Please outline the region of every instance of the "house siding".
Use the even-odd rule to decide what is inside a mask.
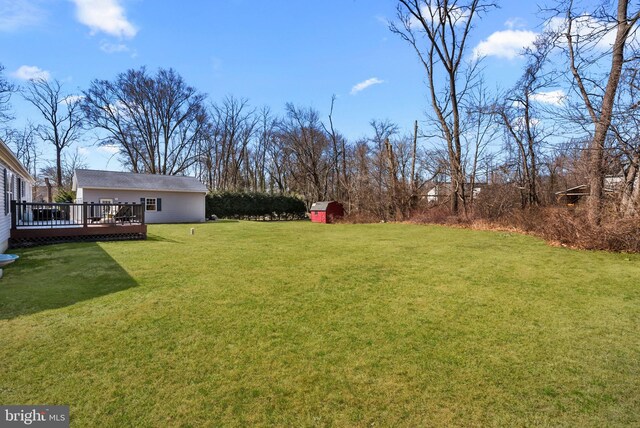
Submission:
[[[5,192],[4,171],[7,170],[7,185],[11,187],[11,177],[13,174],[13,188],[9,190],[12,192],[12,198],[15,200],[19,200],[28,202],[32,202],[32,188],[31,184],[27,178],[10,169],[1,159],[0,162],[0,251],[1,253],[5,252],[8,247],[8,242],[10,237],[11,225],[11,213],[9,212],[5,213],[5,202],[7,195]],[[23,192],[19,193],[18,184],[18,177],[24,185]],[[22,193],[21,198],[18,196]]]
[[[99,203],[100,199],[112,199],[114,203],[140,203],[141,198],[153,198],[162,200],[161,207],[161,211],[145,211],[145,223],[182,223],[205,222],[205,193],[172,192],[129,190],[110,190],[98,189],[78,188],[77,193],[77,202]]]

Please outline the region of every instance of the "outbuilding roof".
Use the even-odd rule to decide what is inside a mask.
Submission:
[[[555,194],[557,195],[564,196],[562,195],[571,196],[588,196],[589,194],[589,186],[585,184],[584,185],[580,185],[561,191],[556,192]]]
[[[73,191],[79,188],[96,189],[142,190],[149,191],[184,192],[201,193],[207,193],[207,187],[194,177],[184,176],[177,176],[150,174],[144,174],[128,172],[119,172],[98,170],[80,169],[76,169],[73,181]]]
[[[328,206],[333,202],[336,202],[334,201],[321,201],[319,202],[315,202],[311,207],[310,211],[326,211]]]

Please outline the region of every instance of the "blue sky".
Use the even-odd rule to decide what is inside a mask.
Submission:
[[[253,107],[268,105],[279,114],[287,101],[316,108],[326,118],[332,94],[336,94],[335,123],[338,130],[353,140],[368,134],[371,119],[390,119],[408,133],[414,120],[422,120],[428,107],[423,71],[411,48],[388,30],[386,21],[394,18],[396,1],[390,0],[325,0],[318,2],[286,0],[211,0],[207,1],[129,0],[0,0],[0,61],[5,67],[5,76],[19,85],[30,77],[40,75],[61,80],[69,92],[78,93],[94,79],[113,79],[117,73],[144,65],[153,70],[159,67],[173,67],[193,86],[206,93],[214,103],[226,95],[248,98]],[[500,7],[478,21],[471,40],[469,56],[478,46],[486,56],[487,83],[492,87],[508,87],[520,76],[523,63],[517,53],[540,29],[542,20],[533,2],[502,1]],[[78,146],[92,168],[120,169],[116,160],[108,162],[109,153],[94,146],[95,137],[89,131]],[[40,118],[16,96],[13,101],[17,127],[28,118],[37,123]]]

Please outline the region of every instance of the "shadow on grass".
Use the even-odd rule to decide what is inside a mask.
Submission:
[[[96,243],[75,243],[40,247],[11,251],[20,255],[20,259],[4,269],[4,276],[0,281],[0,321],[47,310],[65,307],[83,301],[125,290],[138,285],[132,277]]]
[[[151,234],[148,233],[147,236],[146,240],[148,241],[159,242],[164,242],[177,243],[179,242],[172,239],[167,238],[163,236]]]

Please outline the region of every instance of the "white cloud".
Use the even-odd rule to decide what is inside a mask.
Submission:
[[[121,5],[119,0],[72,0],[76,6],[76,16],[79,22],[87,26],[91,29],[91,34],[95,34],[99,32],[103,32],[110,35],[125,38],[133,38],[137,33],[137,28],[129,21],[125,15],[125,10]]]
[[[444,21],[448,22],[450,21],[456,26],[465,24],[468,20],[470,16],[470,12],[469,8],[463,8],[456,6],[451,6],[449,15],[443,21],[440,16],[440,11],[437,5],[433,4],[429,4],[420,8],[423,19],[428,22],[432,22],[433,21],[432,17],[440,23]],[[412,15],[409,22],[410,27],[414,28],[418,28],[422,26],[419,20]]]
[[[37,25],[43,21],[45,15],[42,9],[37,6],[35,2],[27,0],[0,0],[0,31],[10,32],[18,30],[23,28]]]
[[[62,100],[67,104],[72,104],[80,101],[84,99],[84,96],[82,95],[70,95],[66,97]]]
[[[509,18],[504,24],[506,28],[511,29],[523,28],[526,27],[526,22],[524,19],[517,17],[512,17],[514,18]]]
[[[385,16],[381,15],[376,15],[375,17],[376,21],[385,26],[386,27],[388,27],[390,22]]]
[[[51,74],[47,71],[39,68],[40,67],[35,66],[21,65],[16,71],[12,73],[12,76],[18,79],[23,80],[39,80],[37,79],[49,80]]]
[[[223,63],[222,59],[218,58],[220,57],[213,57],[212,56],[211,61],[212,67],[214,72],[218,72],[222,69]]]
[[[601,21],[589,15],[582,15],[574,18],[572,25],[572,34],[574,42],[585,43],[594,47],[599,50],[604,51],[609,50],[615,43],[616,31],[615,22],[609,22]],[[566,33],[568,26],[568,21],[563,17],[552,17],[546,24],[547,30],[560,33]],[[629,37],[630,42],[637,40],[637,31],[632,31]],[[562,42],[567,41],[563,37]]]
[[[524,30],[505,30],[495,32],[486,39],[482,41],[474,48],[473,53],[474,58],[478,58],[484,56],[494,56],[500,58],[513,59],[520,55],[525,48],[533,47],[534,42],[538,34],[532,31]]]
[[[531,99],[538,102],[558,106],[563,105],[567,97],[566,93],[562,89],[544,92],[539,92],[530,96]]]
[[[107,144],[106,145],[92,146],[81,146],[77,148],[78,153],[83,156],[89,156],[93,154],[105,155],[104,154],[111,156],[119,153],[119,149],[117,145]]]
[[[104,52],[111,54],[114,53],[118,53],[129,52],[130,48],[125,44],[121,43],[111,43],[106,41],[102,41],[100,44],[100,49]]]
[[[373,77],[362,82],[358,83],[352,87],[350,94],[354,95],[363,90],[373,85],[380,84],[384,83],[384,81],[379,79],[375,77]]]
[[[128,114],[129,110],[125,104],[119,100],[118,99],[115,103],[107,105],[104,106],[105,109],[110,115],[123,117],[127,117],[129,113]]]
[[[98,151],[111,155],[117,154],[120,150],[118,146],[116,145],[103,145],[98,147]]]

